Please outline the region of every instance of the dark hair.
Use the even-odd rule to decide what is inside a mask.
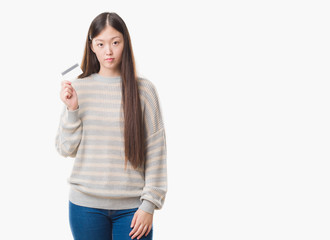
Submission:
[[[129,32],[124,21],[120,16],[113,12],[105,12],[98,15],[92,22],[89,28],[86,40],[84,54],[81,65],[83,73],[77,77],[82,78],[89,76],[94,73],[98,73],[100,69],[100,64],[95,54],[91,48],[92,39],[95,37],[108,25],[114,28],[122,34],[124,39],[124,45],[120,69],[122,81],[122,97],[124,117],[124,128],[125,150],[125,167],[126,169],[128,159],[134,168],[136,168],[144,165],[145,161],[145,136],[143,119],[140,100],[135,63]]]

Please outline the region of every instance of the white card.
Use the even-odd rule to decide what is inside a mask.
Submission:
[[[74,65],[67,69],[61,73],[63,81],[64,80],[71,81],[75,79],[81,74],[83,73],[83,72],[80,67],[78,63]]]

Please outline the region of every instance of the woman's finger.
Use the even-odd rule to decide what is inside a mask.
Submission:
[[[71,89],[69,90],[73,91],[73,87],[69,85],[66,85],[62,88],[65,89]]]
[[[137,237],[139,235],[140,235],[143,230],[144,226],[141,224],[135,233],[131,238],[133,239]]]
[[[136,222],[137,214],[135,213],[132,220],[131,224],[131,228],[133,228],[134,227]]]
[[[68,86],[72,87],[71,83],[69,83],[61,82],[61,88],[65,88],[63,87]]]
[[[146,225],[143,229],[143,230],[139,236],[136,238],[138,239],[142,238],[145,233],[148,229],[148,225]]]
[[[71,93],[72,94],[74,89],[71,87],[66,86],[62,88],[62,91],[65,92],[67,91]]]
[[[138,230],[140,225],[137,223],[136,223],[133,228],[129,234],[129,236],[131,236],[135,234],[136,234],[137,230]]]
[[[67,88],[73,90],[73,89],[72,85],[66,84],[65,83],[62,87],[62,89],[66,89]]]
[[[61,84],[63,85],[64,84],[70,84],[71,86],[71,82],[67,80],[62,80]]]
[[[72,94],[73,94],[73,91],[72,90],[67,88],[67,89],[64,90],[64,91],[69,93]]]
[[[151,224],[148,228],[148,230],[146,234],[146,236],[150,233],[152,226]]]
[[[66,90],[63,90],[63,95],[70,94],[68,95],[72,95],[72,91],[68,89],[64,89]]]
[[[70,94],[66,92],[64,95],[65,100],[66,99],[71,97],[71,95]]]
[[[139,228],[141,224],[138,220],[137,218],[138,218],[137,214],[135,214],[132,221],[131,227],[133,228],[129,234],[129,236],[131,236],[136,233],[136,232]]]

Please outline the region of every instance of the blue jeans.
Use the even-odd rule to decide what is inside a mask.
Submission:
[[[130,226],[134,215],[138,208],[129,209],[121,210],[108,210],[104,209],[92,208],[76,205],[69,201],[69,219],[71,231],[73,236],[75,240],[131,240],[131,237],[129,235],[132,229]],[[152,240],[153,226],[147,237],[144,235],[140,240]]]

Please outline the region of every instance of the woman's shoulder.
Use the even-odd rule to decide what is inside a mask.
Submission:
[[[71,82],[74,87],[80,87],[80,86],[85,84],[91,81],[92,79],[92,75],[91,75],[81,78],[77,78],[79,77],[74,78]]]
[[[91,74],[91,75],[84,77],[81,78],[77,77],[73,80],[77,82],[82,82],[90,80],[92,80],[94,74]]]
[[[150,80],[144,77],[138,77],[138,83],[139,89],[141,92],[142,93],[154,95],[156,94],[157,96],[157,90],[155,84]]]
[[[150,80],[146,78],[142,77],[139,77],[138,80],[139,91],[141,98],[142,96],[141,100],[149,105],[153,105],[155,109],[158,106],[159,98],[158,92],[156,87],[154,83]]]

